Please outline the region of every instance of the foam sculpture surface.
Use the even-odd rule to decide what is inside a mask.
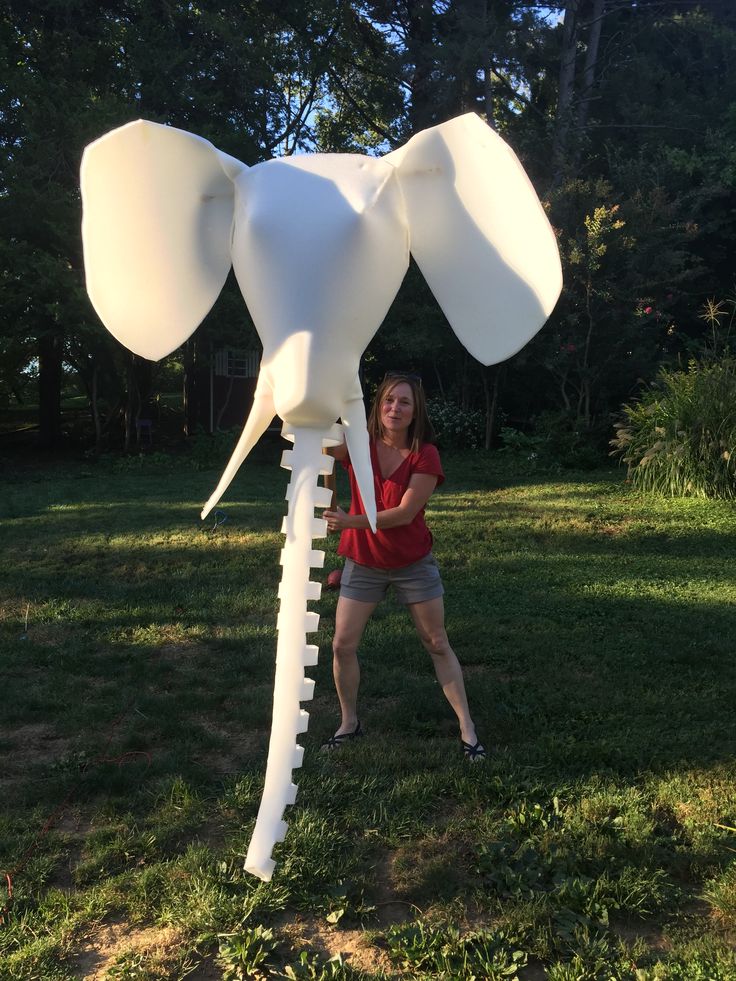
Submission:
[[[255,443],[277,414],[295,448],[285,452],[281,465],[291,469],[283,551],[273,716],[264,790],[245,868],[266,881],[273,873],[272,848],[285,835],[284,808],[296,800],[291,768],[300,766],[303,754],[296,737],[307,729],[308,715],[300,704],[312,697],[313,683],[303,670],[317,661],[317,648],[305,642],[320,620],[306,605],[320,596],[321,584],[310,580],[310,569],[323,565],[324,552],[312,548],[313,539],[326,535],[326,523],[313,512],[330,504],[330,494],[317,480],[334,463],[321,449],[345,438],[368,519],[375,531],[376,509],[365,414],[358,371],[360,357],[385,316],[405,274],[412,253],[457,336],[472,355],[487,366],[513,355],[543,326],[561,290],[561,270],[555,238],[529,179],[511,149],[476,115],[468,114],[417,134],[401,148],[380,158],[348,154],[312,154],[275,159],[249,167],[193,134],[146,121],[134,122],[108,133],[87,147],[82,161],[83,239],[88,295],[110,333],[136,354],[155,361],[171,353],[192,334],[217,299],[232,264],[264,349],[252,408],[232,457],[201,516],[216,505]]]

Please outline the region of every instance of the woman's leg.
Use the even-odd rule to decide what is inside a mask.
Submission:
[[[478,741],[474,724],[470,715],[460,663],[450,645],[444,625],[444,602],[441,596],[435,599],[419,603],[407,604],[422,643],[432,658],[437,678],[447,699],[458,718],[462,740],[474,746]]]
[[[340,596],[338,600],[333,645],[333,672],[336,689],[341,709],[341,723],[335,735],[354,732],[357,725],[357,699],[360,677],[357,649],[367,623],[377,603],[360,601]]]

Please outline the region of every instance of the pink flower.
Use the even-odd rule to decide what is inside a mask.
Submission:
[[[650,306],[648,306],[644,308],[644,314],[648,315],[652,313],[654,309]]]

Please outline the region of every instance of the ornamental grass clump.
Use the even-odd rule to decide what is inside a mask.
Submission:
[[[629,478],[637,489],[675,496],[688,496],[736,499],[736,358],[725,356],[717,360],[691,361],[686,370],[662,369],[657,380],[636,404],[623,406],[624,417],[617,425],[611,455],[618,456],[628,465]]]

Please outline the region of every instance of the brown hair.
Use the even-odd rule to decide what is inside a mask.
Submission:
[[[409,449],[416,453],[424,443],[435,443],[436,437],[428,415],[421,380],[416,374],[398,372],[388,372],[378,387],[372,403],[368,419],[367,427],[370,438],[376,441],[384,436],[380,413],[380,407],[387,394],[398,384],[404,383],[410,386],[414,401],[414,416],[408,431]]]

